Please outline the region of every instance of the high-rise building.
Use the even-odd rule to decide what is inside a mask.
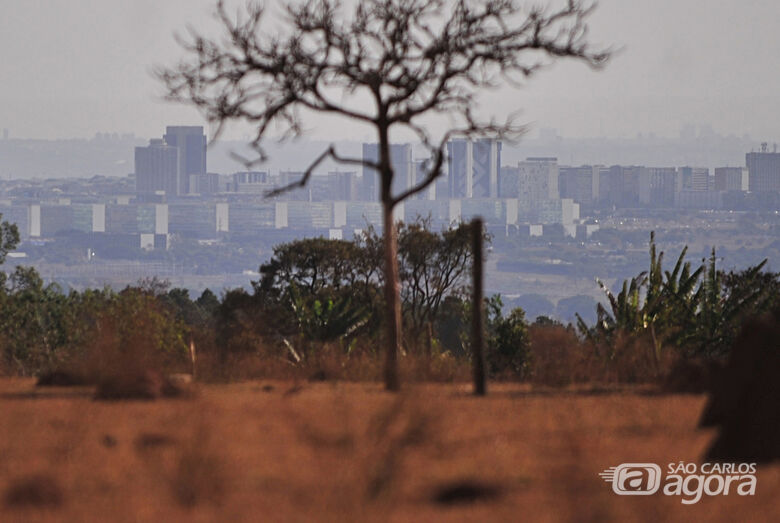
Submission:
[[[412,198],[420,200],[434,200],[437,198],[437,194],[446,194],[446,191],[439,191],[438,187],[442,187],[442,182],[446,188],[446,176],[438,176],[426,189],[418,193]],[[414,161],[414,166],[415,184],[421,183],[425,178],[429,176],[432,162],[428,159],[419,159]]]
[[[499,193],[499,172],[501,164],[501,142],[491,139],[482,139],[475,142],[465,139],[458,139],[447,142],[449,198],[497,198]]]
[[[640,182],[641,174],[645,168],[641,166],[611,166],[609,170],[608,182],[610,186],[608,191],[609,195],[608,203],[614,205],[626,207],[635,207],[639,205],[640,197]]]
[[[501,166],[499,174],[499,198],[517,198],[519,191],[518,185],[519,183],[519,167],[515,166]]]
[[[194,175],[206,175],[206,140],[202,126],[179,127],[168,126],[163,139],[152,139],[148,147],[136,147],[135,155],[136,190],[139,195],[150,195],[163,190],[167,196],[178,196],[190,193],[190,177]],[[201,188],[196,187],[194,193]]]
[[[698,191],[709,191],[712,187],[710,176],[709,168],[695,167],[691,169],[691,190]]]
[[[344,172],[340,171],[332,171],[328,173],[328,177],[332,192],[331,199],[338,201],[353,201],[358,199],[359,179],[357,172],[353,171]]]
[[[615,205],[618,200],[618,196],[617,194],[622,186],[620,178],[622,178],[613,173],[613,169],[617,171],[617,166],[609,167],[604,166],[599,168],[599,191],[598,200],[600,204],[606,206]]]
[[[471,193],[473,182],[473,160],[471,142],[464,139],[452,140],[447,143],[448,163],[448,196],[451,198],[464,198],[471,197]]]
[[[754,192],[780,191],[780,152],[767,152],[767,143],[762,143],[760,152],[752,152],[746,154],[746,163],[749,173],[749,191]]]
[[[391,144],[390,149],[390,162],[394,173],[391,192],[394,196],[411,187],[414,182],[414,163],[412,157],[412,144]],[[380,175],[373,169],[364,165],[362,173],[363,183],[363,200],[370,201],[377,201],[380,196]],[[379,156],[379,145],[374,143],[364,143],[362,147],[362,156],[364,160],[378,162]]]
[[[639,185],[639,199],[641,204],[657,207],[668,208],[674,207],[675,201],[675,193],[681,189],[677,169],[673,167],[667,168],[642,168],[640,172]]]
[[[714,170],[715,175],[714,180],[714,191],[749,191],[749,180],[748,169],[745,167],[716,167]]]
[[[183,195],[189,193],[189,176],[195,174],[205,174],[207,170],[207,140],[202,126],[167,126],[164,139],[167,144],[178,149],[179,160],[178,165],[178,192],[174,194]]]
[[[163,139],[152,139],[147,147],[135,147],[135,162],[136,192],[140,195],[151,195],[158,191],[165,191],[166,195],[178,195],[179,152],[178,148],[168,145]]]
[[[561,166],[559,169],[559,192],[561,198],[571,198],[576,202],[582,204],[591,204],[599,198],[600,166],[591,166],[567,167]]]
[[[707,191],[711,189],[710,177],[709,172],[709,168],[693,167],[681,167],[678,171],[678,180],[679,190]]]
[[[519,162],[516,168],[502,168],[501,187],[501,198],[518,198],[524,206],[532,205],[535,201],[559,199],[558,181],[559,173],[557,158],[551,157],[532,157],[523,162]]]
[[[501,164],[501,158],[502,142],[491,139],[480,139],[472,144],[473,173],[472,184],[472,197],[477,198],[498,198],[498,186],[499,180],[498,175]]]

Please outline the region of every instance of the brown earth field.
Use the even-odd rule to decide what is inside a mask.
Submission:
[[[0,391],[0,521],[481,521],[780,521],[780,464],[758,467],[756,495],[705,495],[697,504],[683,505],[680,496],[618,496],[597,474],[608,467],[631,462],[658,463],[666,473],[667,463],[700,462],[714,432],[696,428],[706,398],[701,395],[660,395],[646,389],[596,390],[538,390],[518,385],[493,384],[486,398],[473,397],[467,384],[410,384],[399,394],[385,393],[379,383],[256,381],[224,385],[201,385],[193,398],[149,401],[96,401],[90,388],[36,388],[32,379],[2,379]]]

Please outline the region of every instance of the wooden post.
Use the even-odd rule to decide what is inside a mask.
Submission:
[[[484,396],[487,392],[486,381],[486,368],[484,348],[483,315],[484,306],[483,299],[483,219],[476,218],[471,222],[473,267],[472,285],[473,289],[472,302],[472,351],[474,378],[474,395]]]
[[[430,361],[432,355],[433,335],[432,328],[432,324],[429,320],[426,324],[426,358]]]

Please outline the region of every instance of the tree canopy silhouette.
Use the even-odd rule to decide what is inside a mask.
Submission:
[[[378,174],[383,216],[386,323],[386,388],[398,389],[397,355],[402,340],[397,251],[393,210],[398,203],[428,187],[444,170],[447,143],[452,137],[512,139],[524,130],[511,116],[502,122],[482,118],[478,110],[478,97],[488,89],[506,84],[517,85],[556,58],[573,58],[598,68],[610,57],[609,49],[595,48],[588,42],[586,21],[596,5],[590,1],[566,0],[551,7],[523,7],[513,0],[362,0],[343,4],[335,0],[309,0],[301,2],[283,2],[285,14],[281,19],[266,20],[266,8],[254,2],[231,16],[223,1],[218,1],[216,15],[225,34],[216,39],[194,30],[179,40],[187,57],[178,65],[157,71],[170,99],[195,105],[216,128],[215,139],[228,121],[245,121],[257,127],[252,144],[260,162],[266,158],[262,143],[281,127],[284,137],[300,136],[306,112],[324,113],[369,125],[375,130],[379,153],[377,160],[345,156],[330,145],[307,169],[300,180],[276,190],[274,194],[305,185],[315,169],[326,159],[373,169]],[[392,190],[394,173],[390,153],[391,131],[409,130],[430,154],[416,182],[395,194]],[[437,133],[430,124],[431,117],[442,117],[449,122],[446,130]]]

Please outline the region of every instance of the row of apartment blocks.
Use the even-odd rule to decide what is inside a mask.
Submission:
[[[465,194],[450,195],[448,179],[444,178],[416,198],[420,200],[517,199],[522,208],[532,208],[537,201],[569,198],[586,207],[642,207],[722,208],[725,201],[723,195],[728,192],[749,190],[748,168],[730,167],[715,168],[713,174],[706,168],[658,168],[638,166],[582,166],[578,167],[558,166],[556,158],[529,158],[515,166],[503,166],[495,178],[494,190],[475,197],[476,191]],[[355,172],[330,172],[326,175],[312,176],[307,186],[282,195],[278,199],[297,201],[378,201],[377,197],[367,198],[361,184],[363,180],[374,180],[375,176],[361,177]],[[276,188],[299,180],[303,173],[282,171],[275,177],[266,172],[244,172],[226,176],[211,175],[210,190],[197,193],[201,195],[263,195]],[[399,192],[404,186],[400,184],[395,190]]]
[[[78,203],[62,200],[57,202],[22,205],[5,202],[0,204],[2,218],[16,223],[23,238],[30,240],[52,238],[73,232],[130,235],[137,236],[139,248],[165,247],[171,234],[198,239],[213,239],[223,235],[254,236],[272,230],[287,229],[305,234],[324,235],[336,238],[349,237],[357,230],[364,230],[369,224],[381,230],[381,204],[374,202],[305,202],[291,201],[234,203],[207,201],[164,203]],[[496,231],[520,227],[531,231],[530,226],[560,224],[573,236],[579,223],[579,206],[570,199],[544,200],[529,208],[522,207],[517,199],[499,199],[411,200],[398,205],[395,211],[397,220],[411,221],[421,217],[430,218],[433,227],[442,227],[480,215]]]
[[[447,143],[446,176],[441,176],[415,199],[424,200],[499,198],[519,199],[521,208],[531,208],[539,201],[569,198],[584,206],[713,208],[724,208],[724,194],[733,191],[769,192],[780,191],[780,153],[768,151],[765,143],[760,151],[746,154],[746,167],[719,167],[714,169],[693,167],[593,166],[569,167],[560,165],[555,157],[530,158],[513,166],[502,166],[502,142],[491,139],[474,140],[456,139]],[[210,196],[220,194],[264,194],[272,189],[296,182],[304,175],[300,172],[281,172],[275,177],[264,171],[241,172],[225,176],[206,172],[206,138],[201,127],[168,127],[162,139],[150,140],[150,146],[135,148],[135,181],[139,201],[162,202],[188,196]],[[379,200],[379,176],[371,167],[363,167],[362,171],[338,171],[312,176],[307,187],[289,192],[280,198],[296,201],[357,201],[374,202]],[[394,172],[392,192],[398,194],[421,182],[429,174],[430,166],[427,160],[414,159],[412,144],[392,144],[389,149]],[[378,144],[364,143],[362,147],[362,160],[376,163],[379,152]]]
[[[682,208],[705,209],[720,209],[724,207],[725,197],[729,192],[745,192],[750,190],[748,169],[744,167],[717,167],[712,174],[708,168],[680,167],[609,166],[595,166],[567,167],[563,166],[558,169],[557,179],[560,197],[569,197],[585,206]],[[522,162],[521,166],[531,164],[535,162]],[[553,173],[551,179],[557,178]]]
[[[297,181],[303,176],[303,172],[282,172],[273,177],[263,171],[241,172],[226,176],[207,172],[207,146],[202,127],[194,126],[188,127],[167,127],[163,139],[151,139],[148,146],[135,148],[135,174],[137,198],[147,201],[189,196],[225,193],[260,193]],[[498,178],[501,162],[501,141],[485,139],[474,142],[466,140],[454,140],[448,143],[448,175],[419,195],[417,199],[468,198],[498,198]],[[379,177],[371,167],[364,167],[361,171],[333,172],[325,176],[314,176],[309,187],[286,194],[284,199],[299,200],[346,200],[377,201],[379,197]],[[430,166],[426,160],[414,160],[412,144],[394,144],[390,146],[391,161],[394,171],[392,193],[397,194],[415,185],[427,176]],[[378,144],[362,144],[362,159],[377,163],[379,152]]]
[[[722,208],[724,204],[723,193],[750,190],[748,169],[743,167],[716,167],[711,175],[708,168],[680,167],[660,168],[637,166],[558,166],[556,158],[529,158],[515,166],[503,166],[495,177],[494,189],[475,197],[476,192],[450,194],[448,178],[444,178],[419,195],[416,200],[432,200],[502,198],[518,199],[523,207],[532,207],[536,201],[569,198],[586,207],[602,206],[629,207],[642,206],[696,208]],[[261,171],[235,173],[231,175],[204,174],[190,176],[191,197],[204,196],[262,196],[274,189],[300,180],[302,172],[283,171],[276,175]],[[374,193],[376,187],[365,188],[363,182],[377,179],[373,174],[360,175],[356,172],[331,171],[326,175],[313,175],[306,187],[293,190],[274,199],[285,201],[325,202],[330,201],[354,201],[377,202],[378,196],[369,198],[367,192]],[[139,198],[144,201],[161,203],[170,200],[163,190]],[[398,183],[395,191],[400,192],[408,185]]]

